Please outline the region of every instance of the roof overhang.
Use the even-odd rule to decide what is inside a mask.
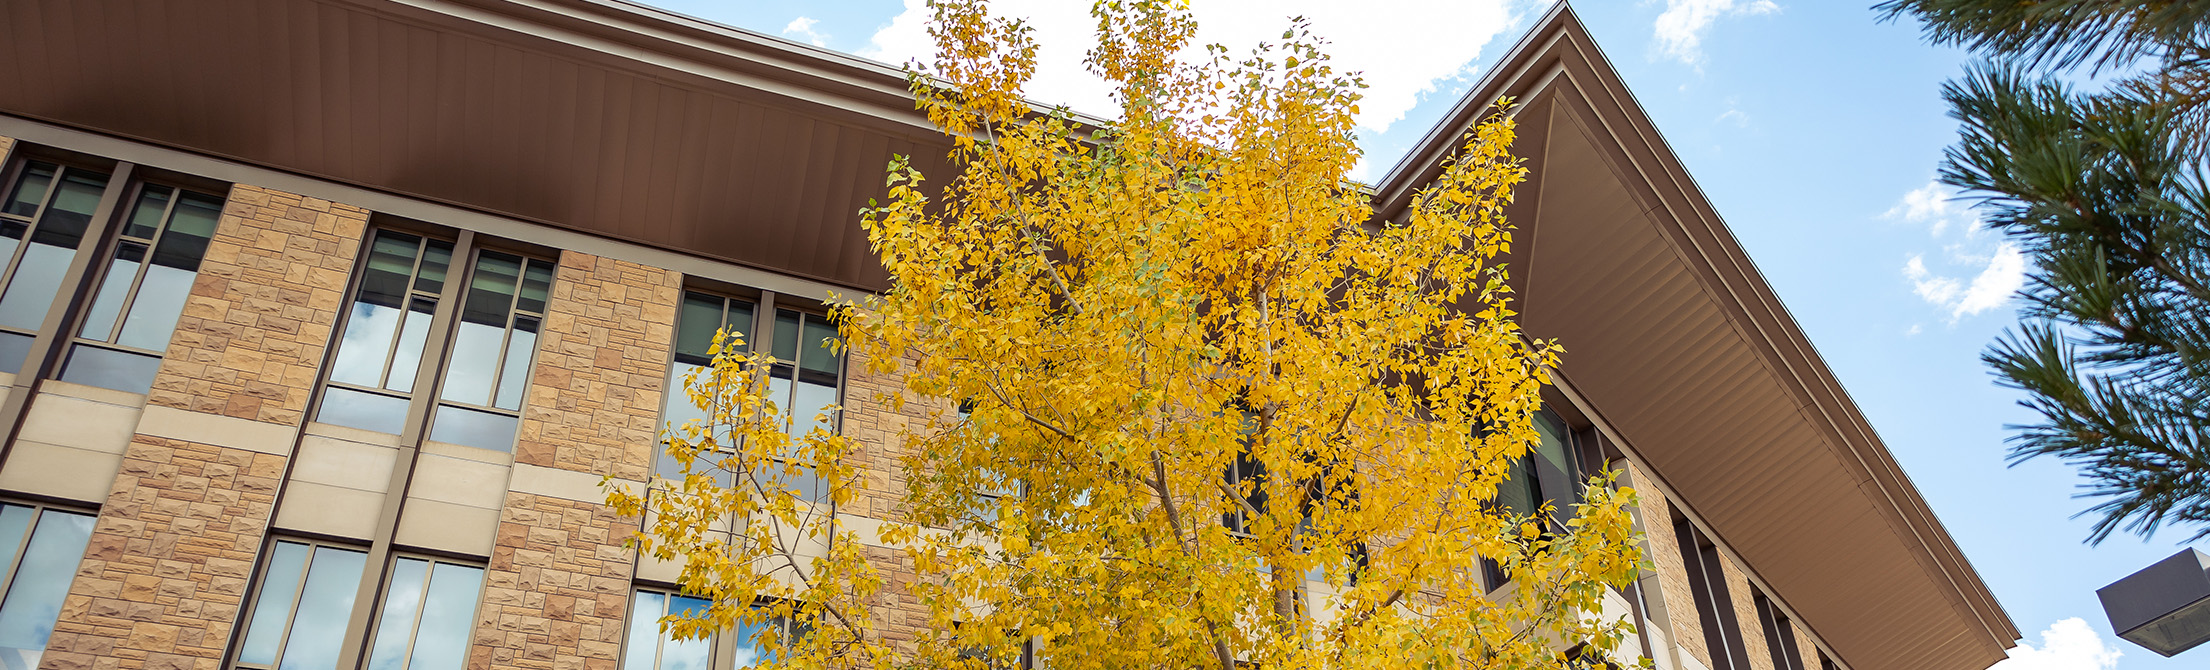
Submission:
[[[885,191],[882,175],[893,155],[907,155],[931,174],[942,174],[949,143],[916,111],[902,71],[858,58],[614,0],[18,0],[0,9],[0,112],[646,245],[691,253],[858,289],[880,289],[887,280],[854,220],[858,211]]]
[[[1747,571],[1851,668],[1984,668],[2004,658],[2018,631],[1620,80],[1571,9],[1562,2],[1553,7],[1436,129],[1376,187],[1377,217],[1397,221],[1420,186],[1433,180],[1470,125],[1506,96],[1516,99],[1517,152],[1531,170],[1507,215],[1520,231],[1510,262],[1526,329],[1534,337],[1559,339],[1566,349],[1561,375],[1689,513],[1745,563]]]

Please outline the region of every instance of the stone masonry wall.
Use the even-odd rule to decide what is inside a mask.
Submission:
[[[1631,479],[1642,493],[1639,497],[1640,513],[1644,526],[1649,558],[1654,566],[1667,610],[1672,636],[1677,645],[1703,663],[1704,667],[1711,667],[1711,654],[1703,633],[1687,571],[1673,528],[1673,512],[1667,499],[1657,491],[1647,473],[1629,463],[1628,468]]]
[[[516,463],[635,480],[643,480],[649,470],[682,278],[675,272],[573,252],[562,253],[531,382],[516,455]],[[602,503],[511,491],[503,506],[467,670],[614,670],[618,665],[634,559],[621,543],[638,529],[637,519],[619,517]]]
[[[0,157],[5,157],[12,148],[14,142],[13,138],[0,136]]]
[[[1730,600],[1749,660],[1751,670],[1775,670],[1764,626],[1755,606],[1756,587],[1747,580],[1746,574],[1731,560],[1723,557],[1720,561]]]
[[[657,429],[682,285],[680,273],[571,251],[562,254],[545,321],[516,454],[516,462],[634,480],[646,480],[657,441]]]
[[[45,670],[215,670],[220,665],[267,527],[287,459],[282,455],[140,435],[131,440],[40,667]],[[299,425],[367,218],[366,210],[240,184],[233,188],[149,398],[149,404],[287,426]]]
[[[211,242],[147,403],[284,425],[299,426],[334,326],[369,214],[368,210],[247,185],[234,185],[215,238]]]

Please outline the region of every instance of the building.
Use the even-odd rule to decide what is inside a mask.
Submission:
[[[9,380],[0,407],[0,542],[9,543],[0,612],[0,664],[12,670],[357,670],[637,670],[732,665],[735,635],[710,646],[663,644],[648,622],[681,602],[665,591],[666,566],[639,565],[619,541],[637,525],[600,505],[599,475],[645,479],[671,368],[696,361],[686,332],[746,320],[778,349],[818,322],[821,298],[884,286],[855,218],[893,152],[940,173],[943,144],[907,98],[901,73],[876,63],[611,0],[5,0],[0,10],[0,368]],[[1508,93],[1521,100],[1521,151],[1534,171],[1511,215],[1524,236],[1515,263],[1529,331],[1571,343],[1573,358],[1555,397],[1569,453],[1624,466],[1648,495],[1641,512],[1655,569],[1619,599],[1644,626],[1636,646],[1667,670],[1986,668],[2019,634],[1570,13],[1549,11],[1441,127],[1376,188],[1379,216],[1395,216],[1482,103]],[[841,429],[877,446],[901,418],[869,398],[896,383],[807,357],[793,386],[809,398],[845,398]]]

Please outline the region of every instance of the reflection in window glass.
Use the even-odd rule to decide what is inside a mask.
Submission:
[[[0,372],[20,373],[32,338],[38,333],[60,292],[62,281],[106,188],[108,175],[88,170],[32,161],[21,164],[0,208]]]
[[[622,670],[707,670],[711,667],[713,639],[677,640],[660,630],[659,619],[670,614],[703,614],[710,604],[704,599],[651,591],[637,591],[633,600]]]
[[[283,670],[334,670],[366,558],[365,552],[279,540],[270,554],[263,584],[252,605],[245,642],[240,649],[238,664]]]
[[[0,560],[10,561],[5,597],[0,597],[0,666],[12,670],[29,670],[38,666],[59,616],[59,612],[89,539],[95,518],[90,515],[18,505],[0,504]]]
[[[466,658],[467,644],[482,583],[483,570],[477,567],[405,557],[395,560],[370,654],[368,670],[461,670]]]
[[[316,417],[317,421],[391,433],[401,432],[407,404],[428,340],[429,330],[452,255],[452,243],[408,233],[379,229],[371,240],[362,274],[345,314],[345,325]],[[386,417],[371,412],[390,412]]]
[[[477,254],[443,378],[431,439],[503,451],[511,449],[518,416],[527,382],[553,274],[553,263],[487,250]]]
[[[669,377],[664,387],[662,425],[669,430],[678,430],[692,422],[704,423],[708,415],[693,403],[686,389],[685,378],[691,371],[710,366],[712,358],[710,353],[716,334],[724,328],[732,329],[749,347],[754,308],[751,303],[698,292],[686,292],[678,316],[675,347]],[[680,465],[663,449],[657,449],[656,472],[666,478],[680,474]]]
[[[215,231],[222,201],[216,197],[148,183],[140,187],[141,194],[109,257],[92,302],[60,375],[63,380],[142,394],[147,392],[189,295],[199,265]]]
[[[0,326],[36,331],[59,293],[60,285],[106,186],[107,175],[74,169],[65,171],[49,202],[38,213],[35,225],[29,227],[27,244],[20,245],[20,253],[0,292]],[[0,227],[0,234],[18,240],[23,238],[22,231],[12,226]]]

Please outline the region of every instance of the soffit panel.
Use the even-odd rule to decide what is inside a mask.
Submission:
[[[1532,231],[1523,312],[1531,336],[1558,339],[1566,346],[1562,372],[1650,466],[1823,637],[1857,668],[1925,667],[1930,655],[1976,658],[1969,644],[1964,652],[1940,648],[1974,638],[1967,619],[1923,614],[1956,611],[1957,604],[1921,565],[1894,521],[1877,512],[1882,506],[1851,472],[1787,386],[1757,351],[1657,218],[1664,215],[1631,190],[1615,156],[1603,149],[1584,105],[1558,104],[1537,170],[1542,184],[1537,220],[1520,228]]]
[[[5,5],[0,35],[0,110],[340,181],[862,288],[880,289],[887,281],[858,227],[858,210],[885,193],[882,170],[897,153],[933,174],[944,174],[944,144],[854,120],[855,114],[632,61],[607,64],[579,57],[571,45],[427,12],[383,11],[333,0],[13,0]]]

